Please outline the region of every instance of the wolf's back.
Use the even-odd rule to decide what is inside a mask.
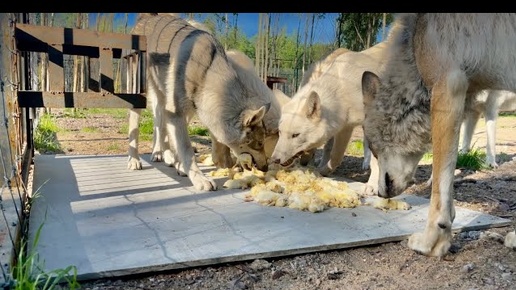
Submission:
[[[190,96],[196,91],[199,86],[205,83],[209,70],[223,76],[227,76],[227,62],[223,47],[219,43],[212,34],[191,25],[185,20],[170,14],[160,14],[156,15],[147,15],[140,17],[133,29],[132,34],[146,35],[147,41],[148,68],[156,72],[158,86],[163,90],[165,81],[170,78],[171,72],[176,83],[181,83],[181,87],[185,90],[187,95]]]

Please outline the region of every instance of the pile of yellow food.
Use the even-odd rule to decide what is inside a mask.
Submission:
[[[402,200],[398,199],[380,198],[379,196],[372,204],[373,207],[384,210],[408,210],[412,207],[408,203]]]
[[[272,206],[287,207],[300,210],[306,210],[312,212],[320,212],[330,207],[351,208],[355,207],[361,204],[360,197],[355,191],[350,188],[346,182],[332,180],[321,176],[314,170],[309,168],[297,167],[289,169],[282,169],[278,167],[271,166],[267,172],[260,171],[251,165],[251,170],[244,170],[241,172],[236,172],[232,169],[218,169],[210,172],[210,176],[229,176],[229,179],[224,183],[223,187],[234,189],[244,189],[251,188],[250,192],[246,196],[246,201],[254,201],[264,205]],[[241,162],[247,162],[251,159],[243,154],[237,159]]]
[[[201,154],[198,156],[196,156],[196,162],[200,163],[207,166],[212,166],[214,165],[211,154]]]
[[[333,180],[322,176],[312,168],[296,166],[292,168],[284,169],[279,166],[270,165],[267,172],[261,171],[252,166],[252,156],[244,153],[237,157],[237,164],[232,168],[219,168],[208,173],[213,177],[230,177],[222,186],[229,189],[251,189],[245,197],[247,201],[254,201],[267,206],[287,207],[304,211],[320,212],[330,207],[347,208],[353,208],[362,204],[359,194],[350,188],[346,182]],[[367,203],[363,205],[370,205],[381,210],[410,210],[410,205],[402,200],[378,198],[371,204]],[[244,171],[236,171],[237,167]]]

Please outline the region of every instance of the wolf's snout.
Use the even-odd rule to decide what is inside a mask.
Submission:
[[[258,170],[263,171],[264,171],[264,172],[268,170],[268,166],[269,165],[265,164],[262,166],[257,167]]]
[[[384,198],[390,198],[396,196],[396,191],[394,183],[394,180],[390,177],[389,173],[386,172],[384,181],[385,183],[385,191],[383,191],[379,192],[379,195]]]

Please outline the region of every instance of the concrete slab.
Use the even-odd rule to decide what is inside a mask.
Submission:
[[[187,177],[179,177],[173,168],[149,161],[149,155],[143,155],[143,171],[131,171],[126,169],[127,156],[70,156],[42,155],[35,158],[34,188],[40,188],[41,196],[34,202],[30,217],[30,238],[34,239],[34,232],[40,224],[44,223],[37,249],[45,264],[45,269],[50,270],[75,265],[78,270],[79,279],[92,279],[253,259],[283,256],[324,250],[339,249],[402,240],[414,232],[424,229],[429,200],[414,196],[402,197],[414,207],[408,211],[393,211],[385,212],[365,205],[352,209],[330,209],[316,214],[287,208],[268,207],[244,200],[245,190],[221,190],[213,192],[196,192]],[[469,230],[510,225],[511,221],[462,208],[457,208],[454,230]],[[355,190],[362,190],[363,183],[349,182]],[[207,173],[213,167],[202,167]],[[226,178],[218,178],[221,186]]]

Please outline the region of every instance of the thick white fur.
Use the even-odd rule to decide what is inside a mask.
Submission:
[[[440,13],[436,14],[406,14],[398,15],[389,38],[389,56],[380,77],[366,72],[363,77],[364,102],[366,114],[364,129],[372,150],[378,156],[379,172],[379,195],[389,197],[399,194],[407,187],[415,171],[418,162],[431,144],[433,155],[433,175],[431,199],[427,224],[423,232],[413,234],[408,241],[409,247],[417,252],[431,256],[441,256],[446,254],[451,244],[451,229],[455,214],[453,202],[453,177],[458,151],[459,132],[468,100],[484,89],[516,91],[516,55],[513,50],[516,45],[516,14],[495,14]]]
[[[318,170],[324,175],[330,175],[341,162],[353,130],[357,126],[361,125],[364,118],[361,85],[361,75],[364,70],[376,71],[382,64],[382,53],[385,43],[380,43],[361,52],[355,52],[344,49],[338,49],[312,66],[304,76],[301,88],[282,111],[282,121],[287,132],[294,130],[302,136],[298,140],[305,140],[305,144],[296,145],[296,142],[290,142],[288,134],[283,135],[282,147],[276,146],[276,155],[274,161],[282,163],[301,152],[310,152],[308,156],[313,155],[313,150],[325,143],[322,157],[318,165]],[[363,168],[371,167],[371,174],[365,189],[364,194],[371,195],[377,192],[378,169],[376,159],[372,157],[366,141],[364,138],[364,157]],[[320,105],[320,118],[312,118],[303,114],[305,100],[314,90],[317,94]]]
[[[299,89],[289,102],[283,106],[279,125],[280,137],[273,153],[272,160],[277,163],[287,164],[293,158],[307,151],[315,149],[333,139],[330,154],[324,154],[318,165],[318,171],[325,176],[331,174],[341,162],[352,132],[356,126],[360,126],[364,118],[361,83],[362,73],[367,70],[376,71],[381,63],[376,58],[381,56],[370,57],[365,51],[361,52],[347,51],[336,56],[334,60],[317,78],[313,78]],[[370,174],[371,188],[377,184],[375,174]]]
[[[229,62],[222,47],[210,33],[194,27],[187,22],[172,15],[140,15],[132,33],[147,35],[147,96],[151,104],[154,116],[154,137],[153,160],[161,159],[163,150],[170,149],[169,162],[175,167],[179,174],[187,175],[197,190],[217,190],[216,182],[204,175],[197,165],[187,129],[188,122],[193,115],[197,115],[199,119],[209,130],[211,135],[219,142],[228,146],[237,154],[244,152],[250,152],[260,169],[267,165],[263,147],[263,140],[258,140],[262,148],[249,148],[251,144],[257,145],[249,136],[263,129],[262,119],[270,106],[270,96],[257,95],[247,90]],[[138,121],[141,110],[130,110],[129,135],[130,140],[128,169],[142,169],[138,154]],[[163,144],[167,138],[167,145]]]

